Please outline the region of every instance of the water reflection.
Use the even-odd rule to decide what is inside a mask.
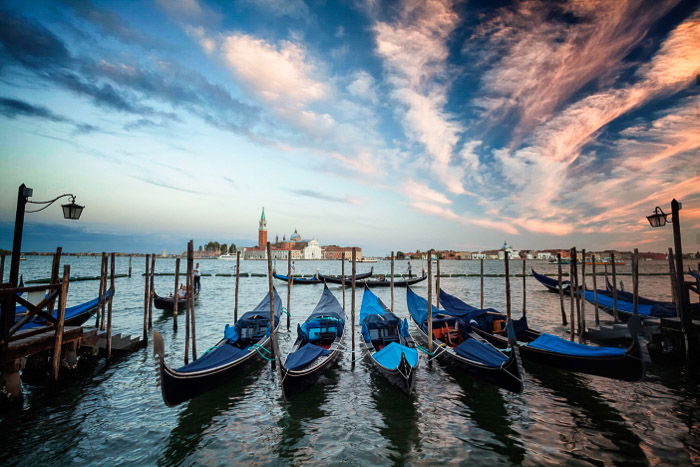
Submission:
[[[624,418],[617,409],[610,405],[600,393],[588,386],[582,376],[570,372],[557,370],[530,362],[527,367],[530,374],[541,384],[551,390],[555,397],[565,402],[562,406],[569,412],[575,425],[568,434],[562,434],[569,453],[575,457],[593,463],[602,464],[613,459],[635,463],[647,463],[645,452],[640,448],[641,438],[629,429]]]
[[[282,430],[281,437],[275,449],[278,456],[287,459],[313,459],[313,447],[316,443],[311,441],[300,443],[305,437],[314,438],[318,428],[313,422],[324,417],[328,414],[324,407],[330,396],[336,390],[339,378],[337,363],[323,373],[317,382],[304,391],[298,394],[293,398],[283,403],[283,410],[282,415],[277,424]]]
[[[459,399],[469,410],[469,417],[479,428],[492,434],[496,442],[486,442],[485,444],[489,449],[504,456],[512,463],[518,465],[523,463],[526,451],[522,443],[518,438],[518,434],[511,426],[511,422],[501,390],[491,385],[480,382],[469,376],[456,372],[449,372],[464,394]]]
[[[389,450],[388,457],[394,465],[406,465],[409,461],[409,456],[413,448],[419,448],[420,434],[418,427],[418,412],[416,408],[416,399],[415,395],[408,397],[390,384],[385,378],[372,369],[370,364],[363,360],[363,370],[370,372],[371,385],[369,388],[375,407],[382,416],[383,426],[379,428],[379,432],[389,443]]]
[[[158,465],[173,465],[181,462],[196,450],[206,431],[213,423],[213,418],[230,410],[244,396],[248,386],[260,376],[264,365],[259,363],[247,369],[244,374],[228,383],[202,395],[188,401],[185,408],[178,415],[176,427],[172,429],[168,437],[168,441],[157,461]]]

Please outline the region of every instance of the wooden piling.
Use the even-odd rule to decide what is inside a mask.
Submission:
[[[173,301],[173,330],[177,332],[178,326],[177,320],[178,316],[179,300],[180,296],[179,291],[179,282],[180,262],[180,258],[177,256],[175,264],[175,275]]]
[[[51,375],[54,382],[58,380],[61,361],[62,345],[64,329],[66,304],[69,284],[70,270],[70,265],[64,265],[64,269],[59,298],[59,306],[57,316],[57,322],[55,326],[55,333]]]
[[[352,271],[351,294],[351,319],[352,353],[352,357],[353,363],[355,360],[355,336],[356,330],[355,317],[356,295],[355,297],[356,283],[356,249],[357,248],[353,247],[351,261],[352,259]]]
[[[101,278],[102,285],[102,294],[100,297],[100,311],[100,330],[103,331],[105,330],[106,322],[106,308],[107,302],[106,297],[108,278],[108,267],[109,259],[107,253],[103,252],[102,254],[103,262]]]
[[[480,260],[480,309],[484,309],[484,260],[482,257]]]
[[[586,286],[586,250],[582,249],[581,281],[581,293],[579,294],[580,298],[581,306],[580,317],[581,315],[581,320],[579,324],[579,335],[583,336],[586,331],[586,317],[585,312],[586,302],[585,298]]]
[[[579,280],[578,261],[578,257],[576,248],[574,246],[574,254],[572,259],[573,269],[573,287],[570,289],[571,293],[575,295],[576,315],[576,320],[577,334],[582,337],[581,312],[581,296],[579,292]]]
[[[561,256],[561,252],[557,253],[558,273],[558,280],[560,303],[562,321],[562,325],[567,326],[567,321],[565,309],[563,290],[562,269]]]
[[[638,263],[639,258],[638,254],[638,250],[639,249],[635,248],[633,253],[632,264],[632,269],[633,291],[633,314],[638,316],[638,288],[639,284],[638,269],[639,264]]]
[[[617,308],[618,302],[617,285],[616,272],[615,255],[612,251],[610,256],[611,260],[612,273],[613,289],[613,316],[615,322],[619,322],[618,310]],[[607,288],[607,281],[606,286]]]
[[[391,252],[390,271],[390,309],[393,313],[394,311],[394,251]]]
[[[438,255],[436,255],[436,279],[435,283],[436,289],[435,288],[436,298],[435,296],[436,302],[436,308],[439,309],[440,307],[440,300],[439,296],[440,292],[440,260]]]
[[[522,260],[522,287],[523,285],[522,294],[522,315],[526,317],[526,260],[524,257]]]
[[[131,278],[132,276],[132,257],[130,254],[129,258],[128,267],[128,277]]]
[[[574,300],[575,302],[574,281],[574,271],[575,263],[574,258],[575,252],[575,248],[571,248],[570,251],[569,275],[570,305],[570,314],[569,318],[570,324],[570,340],[574,340],[576,324],[575,307]]]
[[[679,311],[679,305],[680,301],[678,300],[677,293],[676,275],[674,262],[673,259],[673,249],[669,247],[668,250],[668,255],[669,271],[671,286],[672,296],[672,300],[675,305],[675,316],[678,317],[680,316]]]
[[[236,262],[235,285],[234,309],[234,325],[237,321],[238,317],[238,304],[239,288],[240,266],[240,258],[241,252],[237,250],[236,255]]]
[[[106,255],[104,251],[101,255],[100,276],[98,290],[98,304],[96,314],[96,320],[95,327],[101,330],[104,322],[103,313],[104,296],[106,285],[105,279],[106,259]]]
[[[511,292],[510,287],[509,264],[509,252],[504,250],[504,263],[505,285],[506,305],[506,309],[507,319],[509,323],[511,320]]]
[[[291,329],[290,328],[291,291],[293,284],[293,278],[291,264],[291,250],[288,250],[288,262],[287,279],[288,277],[287,286],[287,305],[286,322],[287,330]]]
[[[185,365],[189,363],[190,344],[191,332],[191,318],[190,299],[193,287],[192,278],[193,262],[191,258],[191,249],[192,243],[188,241],[187,248],[186,282],[185,319],[185,337],[184,360]]]
[[[196,284],[193,272],[193,250],[194,252],[193,244],[193,240],[190,240],[188,244],[188,266],[190,278],[190,285],[191,289],[188,292],[188,305],[190,317],[192,348],[192,357],[193,361],[197,359],[196,334],[196,316],[194,304],[194,297]]]
[[[272,267],[272,259],[270,242],[266,242],[267,267],[269,296],[269,315],[270,337],[270,349],[272,353],[272,357],[276,359],[277,357],[274,341],[275,337],[275,312],[274,308],[275,304]],[[275,365],[275,362],[274,359],[271,363],[274,369]]]
[[[427,298],[428,316],[427,320],[428,322],[427,341],[428,345],[428,351],[432,353],[433,347],[433,324],[432,315],[433,317],[432,308],[432,249],[428,251],[427,277],[428,283],[428,296]]]
[[[146,255],[145,260],[145,275],[144,298],[143,333],[143,339],[145,345],[148,340],[148,311],[149,289],[149,255]]]
[[[599,314],[597,286],[596,263],[596,259],[595,255],[591,255],[592,267],[593,282],[594,300],[594,306],[595,326],[599,326],[600,322],[599,321]]]
[[[111,292],[108,300],[107,313],[107,338],[106,349],[107,359],[111,359],[112,345],[112,311],[113,299],[115,287],[115,264],[116,260],[114,251],[110,255],[110,288]]]
[[[2,254],[1,256],[0,254],[0,283],[1,285],[4,281],[4,276],[5,258],[6,254]]]
[[[50,284],[54,285],[59,283],[59,273],[60,263],[62,252],[62,248],[58,247],[53,257],[51,275]],[[47,306],[47,312],[53,313],[55,302],[53,299]]]
[[[345,255],[343,254],[341,258],[341,281],[342,303],[342,307],[344,315],[345,315],[346,308],[345,291],[345,271],[344,267]]]
[[[156,259],[156,255],[152,253],[151,258],[151,266],[150,289],[148,310],[148,325],[149,329],[152,329],[152,314],[154,298],[155,294],[154,285],[155,271]]]

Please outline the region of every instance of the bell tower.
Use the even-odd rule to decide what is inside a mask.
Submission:
[[[263,206],[259,224],[258,243],[258,248],[266,248],[267,240],[267,227],[264,208]]]

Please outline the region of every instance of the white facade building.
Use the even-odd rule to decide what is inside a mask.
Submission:
[[[509,256],[509,258],[513,259],[514,258],[519,258],[520,253],[519,250],[515,250],[509,245],[504,240],[504,243],[502,247],[498,250],[498,259],[503,260],[505,257],[505,253],[508,252]]]
[[[322,250],[317,240],[314,239],[309,241],[307,246],[303,250],[303,259],[308,260],[313,260],[322,259],[323,255]]]

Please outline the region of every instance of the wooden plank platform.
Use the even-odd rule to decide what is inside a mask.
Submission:
[[[672,318],[662,318],[660,321],[661,327],[665,330],[669,330],[676,331],[680,332],[682,328],[681,321],[680,317],[674,317]],[[700,320],[692,320],[692,326],[696,334],[700,332]]]
[[[9,361],[28,356],[29,355],[53,349],[55,338],[55,334],[52,327],[45,332],[24,337],[20,333],[16,334],[17,338],[9,343],[7,352],[3,357],[3,361]],[[64,327],[64,332],[63,343],[65,344],[82,340],[84,333],[82,327],[78,326]]]

